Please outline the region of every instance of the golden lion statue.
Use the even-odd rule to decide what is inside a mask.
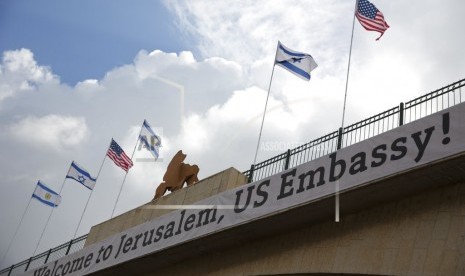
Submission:
[[[160,198],[164,195],[167,190],[172,192],[181,189],[186,181],[188,187],[189,186],[199,181],[197,175],[199,171],[199,167],[196,165],[192,165],[183,163],[187,155],[182,153],[182,150],[179,150],[172,159],[169,164],[163,178],[163,182],[157,187],[154,199]]]

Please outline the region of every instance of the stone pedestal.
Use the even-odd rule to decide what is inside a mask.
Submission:
[[[247,177],[233,167],[206,178],[194,184],[171,193],[137,208],[122,214],[109,220],[92,227],[88,235],[85,246],[95,243],[115,234],[123,231],[132,227],[157,218],[176,209],[176,205],[185,205],[192,204],[203,199],[217,194],[224,191],[247,183]]]

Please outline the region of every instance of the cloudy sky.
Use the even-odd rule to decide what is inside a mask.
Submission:
[[[125,172],[104,157],[112,136],[130,156],[135,147],[141,124],[145,118],[162,137],[160,162],[143,162],[148,153],[136,147],[134,158],[135,164],[128,174],[115,213],[120,214],[150,201],[172,155],[181,148],[188,155],[186,162],[200,166],[200,179],[230,167],[245,171],[253,161],[261,119],[278,39],[287,47],[312,54],[319,66],[308,83],[277,67],[274,76],[258,162],[287,150],[286,145],[293,147],[327,134],[340,126],[355,1],[318,0],[260,1],[197,1],[51,0],[6,0],[0,2],[0,138],[0,256],[4,256],[25,209],[26,214],[2,266],[2,268],[30,257],[35,249],[52,208],[30,199],[38,179],[56,191],[61,191],[63,202],[53,213],[38,248],[39,253],[72,239],[90,192],[78,183],[64,178],[73,159],[95,176],[104,163],[77,236],[86,234],[92,226],[110,218]],[[461,0],[412,0],[372,0],[383,13],[390,27],[378,42],[378,33],[366,31],[355,21],[352,57],[345,123],[350,124],[458,80],[464,77],[465,61],[462,54],[465,44],[463,33],[465,2]]]

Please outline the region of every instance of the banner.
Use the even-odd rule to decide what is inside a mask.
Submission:
[[[196,203],[198,209],[190,209],[177,210],[165,215],[112,236],[105,240],[89,246],[77,252],[30,271],[27,275],[41,276],[50,275],[81,275],[97,271],[155,252],[161,251],[165,248],[267,216],[314,201],[320,198],[334,194],[337,181],[341,192],[358,187],[370,182],[448,157],[465,152],[465,103],[463,103],[384,133],[322,157],[253,183],[244,185],[205,199]]]

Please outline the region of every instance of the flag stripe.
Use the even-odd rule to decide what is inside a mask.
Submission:
[[[286,69],[296,75],[306,80],[310,80],[310,72],[318,66],[311,55],[304,53],[295,51],[290,49],[286,47],[278,41],[278,44],[275,61],[275,65],[278,65]]]
[[[151,145],[150,145],[145,137],[141,136],[140,138],[141,140],[144,144],[147,149],[151,149],[152,148]],[[159,154],[155,147],[154,148],[154,149],[149,151],[154,155],[155,158],[157,158],[159,157]]]
[[[310,74],[303,70],[297,67],[291,63],[287,61],[280,61],[282,62],[277,62],[277,65],[279,65],[290,70],[293,73],[300,77],[302,77],[307,80],[310,80],[311,77]]]
[[[78,182],[87,188],[91,190],[95,187],[96,182],[96,178],[93,178],[88,172],[73,161],[70,167],[67,175],[66,178],[72,179]]]
[[[144,119],[143,126],[144,127],[154,136],[157,136],[151,128],[147,121],[145,120]]]
[[[91,180],[96,181],[96,179],[91,176],[88,172],[82,169],[73,161],[71,165],[71,166],[81,174],[85,176]]]
[[[356,15],[356,16],[363,27],[367,30],[373,31],[384,32],[389,26],[386,25],[383,20],[374,21],[370,19],[366,18],[359,14]]]
[[[39,181],[37,184],[37,186],[38,186],[42,189],[52,194],[57,195],[59,194],[57,193],[46,186]]]
[[[53,207],[57,207],[61,202],[61,196],[57,193],[46,186],[39,181],[38,181],[35,189],[32,195],[32,198],[34,198],[47,205]]]
[[[157,135],[155,133],[150,126],[146,120],[144,120],[141,132],[139,136],[139,138],[147,150],[151,152],[151,154],[156,158],[154,159],[158,159],[159,155],[159,148],[161,145],[161,138]],[[149,135],[153,140],[150,141],[153,143],[149,143],[148,138]],[[156,143],[155,141],[156,138]]]
[[[120,167],[127,172],[133,165],[133,164],[132,160],[128,157],[119,145],[112,139],[112,141],[109,148],[107,152],[107,156],[112,160],[113,160],[116,165]]]
[[[108,151],[108,156],[119,166],[125,168],[125,170],[127,170],[129,166],[128,164],[120,159],[119,158],[114,152],[110,151],[109,153]]]
[[[284,48],[282,44],[278,44],[280,45],[278,47],[285,53],[292,56],[302,57],[305,56],[309,56],[308,54],[296,52],[292,52],[285,48]]]
[[[49,206],[54,207],[59,206],[49,201],[47,201],[38,196],[37,197],[34,193],[32,196],[32,197]]]
[[[375,31],[381,34],[377,39],[378,40],[384,33],[389,27],[389,26],[385,20],[383,13],[376,8],[373,4],[366,0],[358,0],[357,9],[355,15],[362,26],[364,28],[369,31]]]

